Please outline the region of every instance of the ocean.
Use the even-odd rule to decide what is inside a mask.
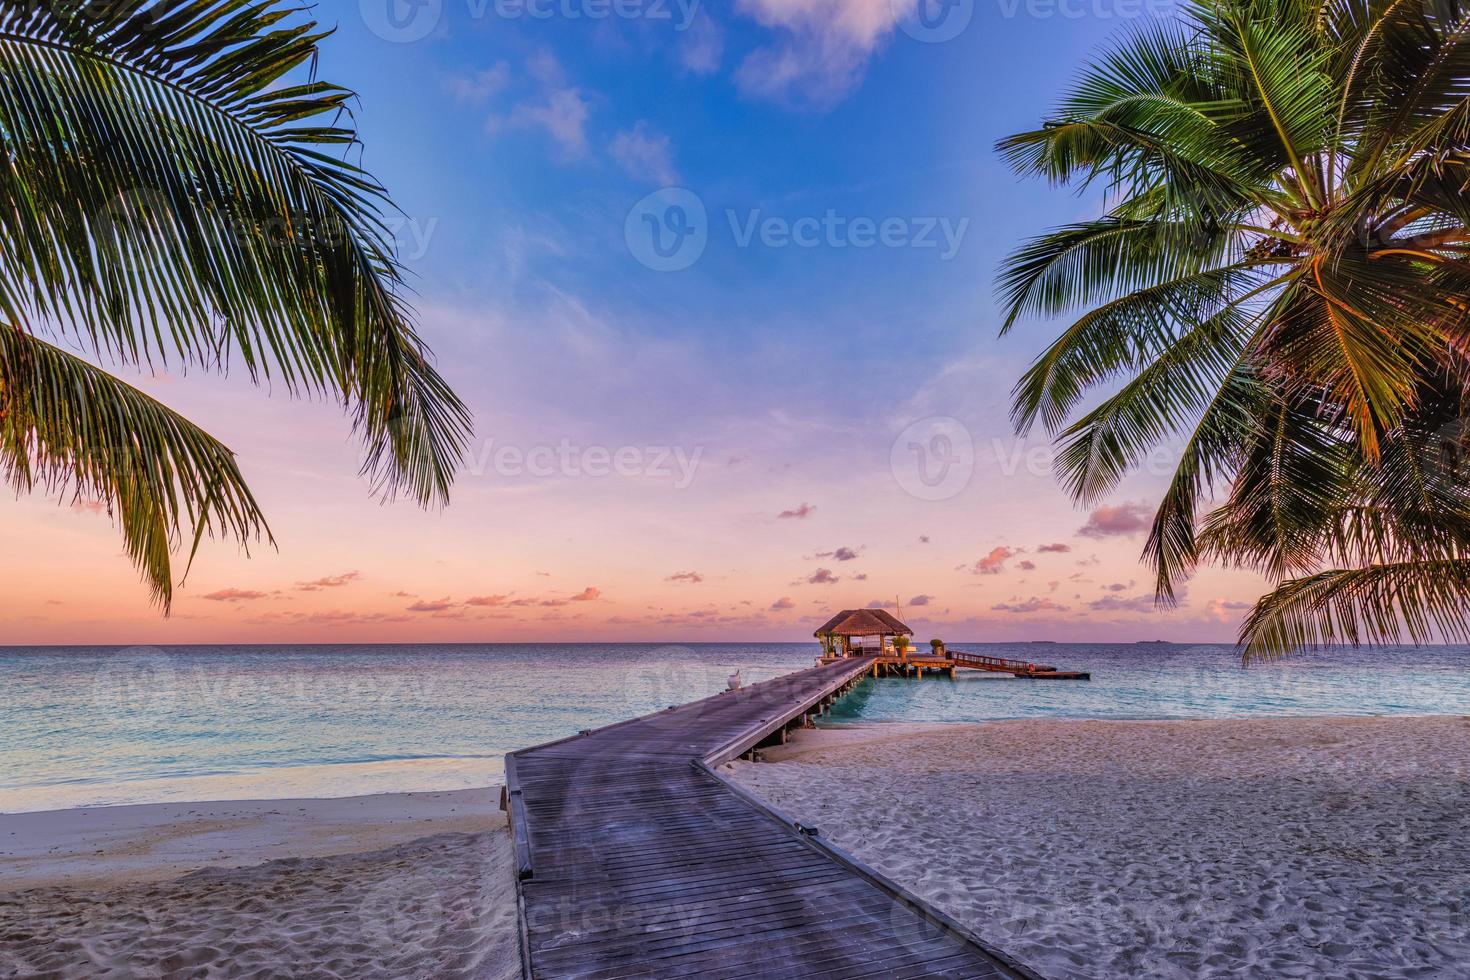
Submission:
[[[321,797],[481,787],[501,781],[503,753],[718,692],[737,668],[749,683],[811,665],[819,652],[815,644],[589,644],[0,648],[0,812],[172,801]],[[867,680],[832,713],[832,722],[962,722],[1023,718],[1167,719],[1313,715],[1470,714],[1470,647],[1439,647],[1323,652],[1279,663],[1243,667],[1230,646],[1159,644],[955,644],[951,647],[1092,671],[1092,682],[1037,682],[963,672],[957,680]]]

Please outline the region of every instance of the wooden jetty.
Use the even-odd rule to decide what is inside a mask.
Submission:
[[[1063,671],[1053,666],[1005,658],[948,650],[940,641],[934,640],[928,652],[907,646],[907,639],[914,631],[893,615],[881,609],[843,610],[813,633],[822,644],[823,655],[817,662],[823,664],[867,657],[872,659],[872,676],[909,676],[921,678],[931,671],[943,672],[953,679],[959,669],[1008,674],[1021,679],[1091,680],[1090,672]]]
[[[803,826],[719,776],[714,768],[765,745],[784,741],[789,730],[806,725],[873,670],[874,658],[856,656],[506,756],[506,802],[515,843],[524,974],[529,978],[699,977],[704,978],[999,978],[1039,980],[1036,975],[825,839],[819,828]]]

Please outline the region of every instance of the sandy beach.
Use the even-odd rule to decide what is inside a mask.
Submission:
[[[360,978],[473,976],[494,978],[520,975],[510,844],[496,789],[331,799],[148,805],[0,815],[0,976],[46,977],[297,976]]]
[[[874,725],[802,732],[788,746],[766,752],[766,762],[733,766],[738,781],[924,897],[1049,978],[1339,977],[1376,978],[1465,977],[1470,970],[1470,718],[1442,717],[1163,722],[1006,722],[977,725]]]

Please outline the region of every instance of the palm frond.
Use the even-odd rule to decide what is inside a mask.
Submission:
[[[173,553],[187,543],[190,560],[203,535],[230,537],[246,544],[270,535],[264,519],[229,449],[193,424],[145,394],[75,356],[9,325],[0,324],[0,469],[19,493],[40,488],[52,494],[104,502],[121,528],[128,553],[149,584],[155,599],[167,610],[174,594]]]
[[[1381,645],[1401,642],[1405,637],[1414,643],[1470,640],[1470,608],[1464,601],[1470,590],[1470,558],[1459,558],[1369,566],[1364,568],[1329,570],[1285,582],[1258,602],[1241,628],[1240,639],[1246,660],[1277,658],[1302,649],[1313,649],[1340,643]]]
[[[33,330],[58,325],[104,356],[124,363],[187,362],[223,370],[237,361],[255,378],[271,378],[293,392],[331,392],[342,399],[367,445],[368,474],[385,494],[403,490],[422,503],[444,499],[469,431],[469,414],[431,365],[404,299],[403,277],[385,221],[388,199],[380,186],[345,156],[357,139],[346,120],[352,93],[307,75],[323,34],[293,3],[270,0],[127,0],[88,7],[88,16],[71,18],[47,3],[0,7],[0,137],[7,152],[0,164],[0,271],[13,287],[0,292],[0,315]]]

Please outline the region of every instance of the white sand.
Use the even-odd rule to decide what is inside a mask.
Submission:
[[[519,959],[511,847],[496,789],[319,800],[283,800],[201,804],[167,804],[0,815],[0,976],[111,977],[201,976],[222,977],[302,976],[356,978],[519,976]]]
[[[1049,978],[1470,977],[1470,718],[1359,718],[1183,722],[1008,722],[983,725],[878,725],[803,733],[760,763],[733,766],[738,781],[934,903]]]

